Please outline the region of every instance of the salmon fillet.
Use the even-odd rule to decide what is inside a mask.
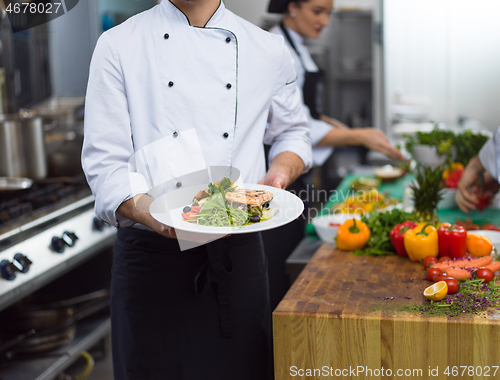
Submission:
[[[273,198],[273,194],[271,192],[263,190],[238,189],[233,192],[229,192],[225,194],[226,200],[242,204],[254,206],[263,206],[266,202],[270,202]]]

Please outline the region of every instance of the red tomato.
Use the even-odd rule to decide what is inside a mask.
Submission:
[[[188,221],[197,217],[198,215],[199,214],[194,212],[190,211],[192,212],[184,213],[181,214],[184,219]]]
[[[443,274],[442,270],[438,268],[432,267],[430,267],[427,271],[427,276],[428,280],[433,281],[434,281],[434,277],[436,277]]]
[[[451,277],[445,275],[435,276],[435,282],[444,281],[447,283],[448,287],[448,294],[453,294],[457,292],[459,287],[458,282],[457,280]]]
[[[491,197],[482,195],[480,196],[478,196],[478,202],[479,200],[477,207],[480,211],[482,211],[487,207],[488,207],[491,202]]]
[[[438,261],[441,262],[450,261],[451,259],[450,257],[444,256],[445,257],[441,257]]]
[[[202,207],[203,206],[191,206],[191,211],[192,211],[198,214],[200,211]]]
[[[426,269],[430,267],[433,264],[438,262],[438,259],[436,257],[432,256],[426,256],[423,261],[424,268]]]
[[[477,278],[484,279],[484,282],[487,283],[491,281],[494,277],[494,274],[490,269],[486,268],[479,268],[475,273],[475,275]]]
[[[485,223],[485,225],[484,223],[482,229],[487,230],[491,230],[500,231],[500,227],[499,227],[494,224],[489,223]]]
[[[443,274],[444,275],[439,275],[434,278],[434,281],[437,282],[442,281],[446,279],[453,279],[453,277]]]

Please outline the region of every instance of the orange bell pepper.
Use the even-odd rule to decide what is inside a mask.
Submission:
[[[341,225],[338,229],[336,242],[337,246],[340,250],[347,250],[352,251],[363,248],[369,240],[370,236],[370,232],[369,228],[366,224],[359,220],[354,218],[348,220]]]

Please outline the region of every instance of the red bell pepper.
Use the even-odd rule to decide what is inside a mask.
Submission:
[[[391,243],[393,247],[398,255],[403,257],[407,257],[407,253],[404,244],[404,235],[406,231],[412,229],[416,227],[416,223],[412,221],[406,221],[398,225],[394,226],[390,233],[390,237]]]
[[[458,187],[458,184],[464,171],[464,169],[456,169],[452,171],[451,171],[445,181],[446,183],[447,188],[453,189]]]
[[[446,256],[452,259],[464,257],[466,255],[467,247],[467,230],[463,227],[456,224],[452,225],[448,223],[443,223],[438,229],[438,245],[439,255],[442,257]]]

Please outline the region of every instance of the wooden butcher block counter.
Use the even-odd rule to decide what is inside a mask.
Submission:
[[[423,279],[423,265],[395,255],[382,257],[359,256],[337,250],[333,244],[322,244],[273,313],[274,348],[276,380],[291,379],[500,379],[500,314],[497,310],[461,318],[431,317],[399,312],[395,314],[387,310],[373,311],[373,307],[391,307],[409,304],[426,304],[430,302],[421,295],[429,282]]]

